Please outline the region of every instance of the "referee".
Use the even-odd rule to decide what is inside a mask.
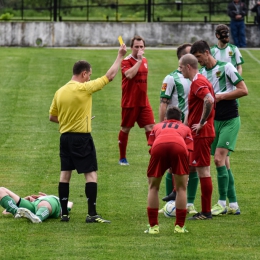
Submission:
[[[110,223],[110,221],[103,219],[96,211],[97,185],[97,163],[95,146],[91,134],[91,125],[92,95],[93,93],[100,90],[113,79],[116,75],[121,62],[127,50],[125,44],[122,44],[118,50],[118,54],[114,62],[105,75],[94,80],[90,80],[92,72],[91,66],[88,62],[81,60],[75,63],[73,67],[73,75],[70,81],[62,87],[56,91],[49,112],[49,120],[59,124],[59,130],[61,134],[60,139],[60,155],[61,167],[60,178],[58,188],[58,192],[62,210],[61,221],[68,222],[70,218],[68,213],[67,206],[69,195],[69,186],[72,170],[77,170],[78,174],[84,173],[85,179],[85,193],[88,203],[88,214],[86,220],[87,223]]]

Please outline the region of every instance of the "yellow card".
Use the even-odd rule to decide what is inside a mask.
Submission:
[[[119,35],[118,40],[121,46],[123,43],[124,43],[121,35],[120,37]]]

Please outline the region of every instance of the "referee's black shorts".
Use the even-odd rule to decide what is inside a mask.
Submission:
[[[98,170],[97,166],[97,162],[95,146],[92,137],[90,133],[63,133],[60,137],[60,153],[61,167],[61,171],[70,171],[76,169],[78,173],[86,173]]]

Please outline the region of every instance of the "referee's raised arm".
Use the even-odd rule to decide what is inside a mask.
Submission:
[[[106,75],[110,82],[111,81],[112,81],[116,75],[117,73],[122,60],[123,60],[124,56],[125,55],[127,51],[126,46],[125,44],[122,44],[119,49],[118,51],[118,55],[117,55],[116,59],[113,64],[107,72]]]

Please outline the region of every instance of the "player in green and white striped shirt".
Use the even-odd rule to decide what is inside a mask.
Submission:
[[[200,73],[205,76],[212,84],[214,89],[216,104],[216,110],[214,124],[216,136],[211,147],[211,154],[214,155],[214,161],[216,166],[218,183],[219,197],[217,204],[212,207],[212,215],[228,214],[239,215],[240,211],[237,201],[233,174],[228,164],[226,166],[226,160],[228,153],[234,151],[240,126],[240,118],[238,112],[238,108],[237,99],[248,94],[247,88],[241,76],[236,69],[231,63],[218,61],[211,55],[210,48],[207,42],[200,40],[193,44],[190,52],[195,56],[202,67]],[[229,201],[229,206],[226,208],[226,201],[227,197]]]
[[[240,75],[242,75],[242,65],[244,61],[240,52],[237,46],[233,45],[229,43],[229,27],[223,24],[220,24],[216,27],[215,34],[218,40],[218,44],[211,47],[211,53],[213,57],[217,60],[227,62],[231,62],[237,69]],[[230,167],[229,156],[227,156],[226,161],[226,165],[229,169]],[[238,103],[239,105],[239,101],[237,99]]]
[[[229,27],[223,24],[219,24],[216,28],[215,34],[218,40],[218,42],[216,45],[212,46],[210,50],[212,55],[216,60],[228,62],[232,63],[237,69],[240,75],[242,75],[242,65],[244,61],[240,52],[237,46],[234,45],[229,43]]]

